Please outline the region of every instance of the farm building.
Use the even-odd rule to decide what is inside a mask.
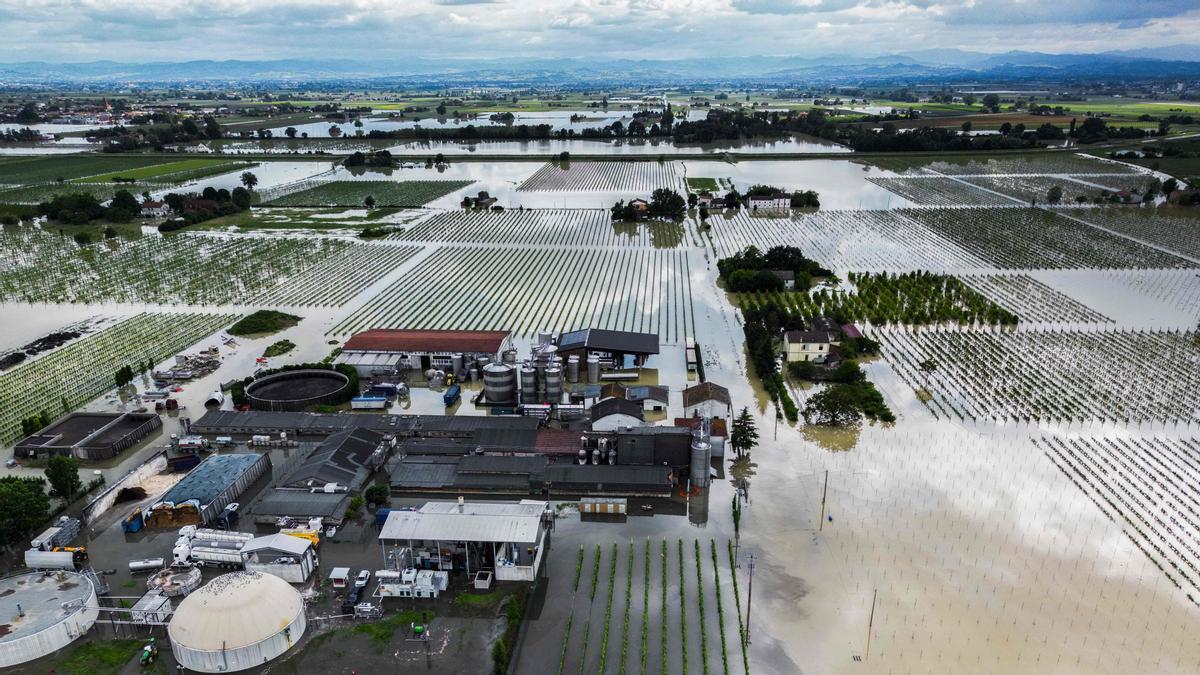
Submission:
[[[783,285],[783,290],[788,291],[795,291],[795,273],[791,270],[770,270],[770,273],[781,281]]]
[[[457,502],[429,502],[416,511],[391,511],[381,529],[379,540],[384,551],[385,562],[401,569],[412,568],[465,572],[468,577],[485,568],[494,569],[496,581],[533,581],[541,564],[544,540],[547,532],[547,502],[530,500],[517,503],[468,503],[461,500]]]
[[[382,464],[394,443],[394,439],[380,432],[365,428],[347,428],[330,435],[295,469],[279,483],[278,488],[308,491],[320,489],[330,485],[335,486],[336,491],[356,492],[360,490],[372,472]]]
[[[14,456],[32,458],[60,455],[95,460],[112,458],[161,428],[163,423],[156,413],[71,413],[36,433],[18,442],[14,448]]]
[[[142,513],[147,527],[178,527],[190,524],[207,524],[229,504],[236,501],[254,482],[269,470],[271,463],[268,455],[252,453],[212,455],[190,472]]]
[[[642,405],[645,411],[665,411],[669,403],[669,390],[665,387],[653,385],[644,385],[626,386],[620,383],[609,383],[601,386],[600,399],[615,398],[622,398]]]
[[[299,593],[278,576],[250,571],[240,571],[219,576],[184,598],[177,608],[168,626],[168,634],[175,659],[181,668],[202,673],[232,672],[256,667],[283,654],[300,641],[306,629],[304,603]]]
[[[659,335],[652,333],[645,333],[590,328],[561,333],[557,341],[557,353],[565,359],[577,354],[585,363],[588,356],[594,355],[599,358],[603,367],[614,368],[642,367],[649,356],[659,354]]]
[[[251,508],[255,522],[270,525],[282,518],[305,522],[312,518],[321,518],[327,523],[336,525],[341,523],[348,508],[351,496],[348,492],[336,493],[310,492],[294,490],[272,489]]]
[[[710,382],[705,382],[683,389],[684,417],[697,417],[728,418],[731,413],[731,399],[728,389],[720,385]]]
[[[409,369],[423,372],[432,368],[447,370],[452,368],[454,356],[461,355],[469,362],[485,356],[492,361],[499,361],[504,352],[513,348],[512,332],[498,331],[410,330],[405,329],[371,329],[354,335],[343,345],[342,352],[335,360],[335,364],[347,364],[356,368],[363,378],[375,374]]]
[[[203,417],[189,425],[190,433],[220,436],[244,436],[285,433],[290,436],[321,437],[350,428],[366,428],[400,438],[472,438],[479,430],[536,430],[540,423],[536,419],[504,416],[476,416],[357,414],[334,413],[320,414],[294,412],[238,411],[208,410]]]
[[[304,583],[312,573],[316,565],[316,558],[311,541],[304,538],[278,533],[249,540],[241,550],[244,562],[244,566],[247,571],[271,574],[293,584]]]
[[[643,404],[622,398],[606,398],[593,405],[590,410],[592,430],[597,431],[613,431],[630,427],[637,427],[644,424],[644,409]]]

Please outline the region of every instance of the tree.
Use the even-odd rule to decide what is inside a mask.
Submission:
[[[975,104],[977,100],[975,96],[971,94],[963,94],[962,99],[963,103],[968,106],[971,106]]]
[[[251,193],[245,187],[236,187],[231,193],[231,202],[240,209],[243,210],[250,208],[252,202]]]
[[[967,133],[971,132],[973,126],[972,122],[969,120],[962,123],[961,128],[964,133]]]
[[[0,477],[0,513],[5,514],[0,520],[0,547],[9,547],[20,543],[33,529],[41,524],[47,516],[50,506],[49,499],[45,491],[45,481],[40,478],[24,478],[13,476]]]
[[[25,124],[37,123],[40,119],[40,115],[38,114],[36,104],[31,102],[25,104],[17,114],[15,118],[16,123]]]
[[[1062,187],[1058,185],[1054,185],[1048,190],[1046,198],[1048,203],[1055,204],[1059,203],[1062,199],[1063,193]]]
[[[683,216],[686,210],[686,200],[671,188],[659,188],[653,191],[649,207],[649,213],[654,216],[673,218],[679,218]]]
[[[446,107],[444,103],[440,103],[436,108],[436,112],[439,117],[445,116],[446,112]]]
[[[367,501],[372,504],[379,505],[385,505],[389,502],[390,489],[388,485],[379,484],[370,486],[365,492],[365,496]]]
[[[294,139],[297,135],[297,130],[293,127],[290,126],[285,129],[285,135],[290,139]]]
[[[259,182],[257,177],[253,172],[246,171],[241,174],[240,181],[248,190],[253,190]]]
[[[831,426],[844,426],[858,423],[863,417],[855,395],[849,385],[839,384],[833,384],[809,398],[802,413],[806,423]]]
[[[998,95],[993,93],[988,93],[982,99],[982,104],[984,108],[992,112],[999,112],[1000,99]]]
[[[751,451],[756,447],[759,436],[754,419],[749,412],[748,407],[744,408],[733,421],[730,433],[730,443],[738,457]]]
[[[364,205],[369,209],[375,207],[376,201],[374,197],[368,194],[364,201]]]
[[[82,482],[79,477],[79,460],[72,456],[53,456],[48,461],[44,473],[52,488],[65,502],[69,502],[82,488]]]

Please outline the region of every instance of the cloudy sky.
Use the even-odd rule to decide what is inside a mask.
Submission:
[[[105,59],[134,62],[214,59],[458,57],[630,57],[663,58],[764,55],[819,56],[823,54],[879,55],[929,48],[957,48],[990,52],[1024,49],[1052,52],[1085,52],[1200,43],[1200,0],[0,0],[0,61],[85,61]]]

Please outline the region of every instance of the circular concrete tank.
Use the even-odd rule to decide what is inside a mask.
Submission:
[[[241,571],[218,576],[180,602],[167,628],[176,661],[186,669],[206,673],[238,671],[258,666],[281,655],[297,643],[305,633],[306,621],[302,598],[290,584],[275,575]]]
[[[301,369],[271,374],[255,380],[245,388],[245,395],[251,407],[256,410],[298,412],[317,404],[336,404],[348,399],[350,382],[344,374],[333,370],[315,369]]]
[[[94,584],[85,576],[73,572],[56,571],[31,573],[0,579],[0,667],[8,667],[43,657],[66,646],[89,630],[95,623],[99,613]]]

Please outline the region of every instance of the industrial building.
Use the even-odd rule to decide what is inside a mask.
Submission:
[[[590,410],[591,425],[593,431],[614,431],[621,429],[640,426],[644,425],[644,408],[642,404],[622,398],[606,398],[593,405]]]
[[[634,368],[643,366],[649,356],[659,354],[659,338],[657,334],[589,328],[565,332],[560,335],[556,342],[558,353],[565,358],[575,354],[584,359],[594,356],[598,358],[602,368]]]
[[[463,571],[469,577],[482,570],[492,569],[497,581],[533,581],[541,564],[548,525],[548,502],[524,500],[519,503],[467,503],[460,498],[459,502],[429,502],[416,511],[391,511],[381,529],[379,540],[383,549],[385,566],[398,571],[411,568],[440,571]]]
[[[257,667],[281,655],[300,641],[307,627],[303,599],[294,588],[278,576],[251,571],[240,571],[219,576],[181,600],[168,626],[168,633],[176,663],[185,670],[206,673],[232,672]]]
[[[95,460],[111,459],[163,427],[161,420],[156,413],[101,413],[81,412],[67,415],[34,434],[18,442],[14,448],[14,456],[29,458],[56,456],[73,456],[80,459]]]
[[[479,363],[481,358],[491,362],[501,361],[505,352],[513,349],[512,332],[499,331],[408,330],[404,329],[371,329],[354,335],[346,342],[334,363],[350,365],[356,369],[361,377],[367,378],[377,375],[389,375],[410,369],[422,373],[431,369],[447,371],[462,370],[466,363]],[[461,359],[455,369],[455,357]]]
[[[392,435],[398,439],[418,437],[429,438],[470,438],[479,430],[536,430],[540,424],[537,419],[507,416],[474,416],[358,414],[248,411],[225,411],[209,410],[199,420],[189,423],[190,433],[234,437],[248,437],[258,434],[275,434],[284,433],[294,437],[323,437],[348,428],[365,428]]]
[[[330,435],[295,469],[279,483],[278,488],[310,491],[327,488],[339,492],[360,490],[372,472],[382,465],[395,441],[394,437],[367,428],[359,427],[342,430]]]
[[[312,573],[316,565],[316,557],[311,541],[307,539],[280,533],[254,538],[245,543],[240,551],[247,571],[271,574],[293,584],[303,584]]]
[[[0,668],[11,667],[49,655],[66,646],[92,628],[99,615],[96,587],[88,576],[68,571],[27,573],[0,579],[0,637]]]
[[[204,525],[209,523],[229,504],[236,501],[254,482],[268,471],[271,465],[269,455],[253,453],[213,455],[196,467],[155,502],[144,510],[142,514],[146,527],[179,527],[185,525]]]

